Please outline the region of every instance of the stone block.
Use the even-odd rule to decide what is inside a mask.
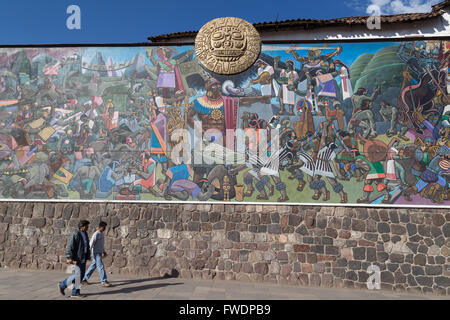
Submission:
[[[294,252],[308,252],[310,251],[310,247],[309,245],[295,244],[293,246]]]
[[[432,287],[433,283],[433,279],[432,277],[422,276],[417,276],[416,279],[417,283],[422,286],[427,287]]]
[[[234,242],[240,242],[240,233],[237,231],[229,231],[227,234],[227,239]]]
[[[389,224],[388,224],[384,222],[381,222],[377,224],[377,229],[379,233],[389,233],[390,231],[390,229]]]
[[[450,277],[448,276],[436,276],[438,277],[434,277],[434,283],[439,286],[446,288],[450,288]]]
[[[190,231],[194,231],[199,232],[200,230],[200,222],[196,221],[191,221],[188,223],[187,230]]]
[[[391,224],[391,231],[393,234],[402,235],[406,234],[406,228],[401,225],[397,224]]]
[[[300,234],[303,235],[308,235],[308,231],[305,225],[301,224],[300,226],[295,229],[295,232]]]
[[[290,214],[288,217],[288,225],[296,227],[301,223],[302,219],[302,217],[296,214]]]
[[[46,224],[46,219],[44,218],[33,218],[29,221],[29,225],[38,228],[43,228]]]
[[[339,247],[335,246],[328,245],[326,246],[325,247],[325,254],[330,255],[339,255]]]
[[[311,274],[310,277],[310,282],[309,280],[310,285],[316,287],[320,287],[321,285],[321,279],[320,275],[315,274]]]
[[[43,202],[36,202],[35,204],[34,202],[32,217],[44,217],[44,208],[45,206]]]
[[[448,222],[444,224],[442,228],[444,236],[447,238],[450,238],[450,223]]]
[[[352,219],[351,225],[351,229],[354,231],[362,231],[360,232],[366,231],[365,221],[357,219]]]
[[[431,218],[434,225],[439,227],[443,225],[444,225],[445,221],[446,221],[443,215],[439,213],[437,214],[432,214]]]
[[[281,276],[286,278],[291,274],[292,270],[292,269],[291,265],[287,264],[283,265],[281,265],[280,270],[280,274]]]
[[[271,224],[269,225],[268,226],[268,233],[273,234],[281,234],[281,225],[279,224]]]
[[[352,248],[353,250],[353,256],[355,260],[365,260],[366,258],[366,248],[362,247],[355,247],[357,248]]]
[[[426,265],[425,267],[425,271],[426,275],[431,276],[436,276],[441,275],[443,270],[442,266],[438,265],[435,266],[431,265]]]

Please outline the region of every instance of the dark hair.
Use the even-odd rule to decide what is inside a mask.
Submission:
[[[89,225],[90,223],[89,221],[85,220],[81,220],[78,224],[78,228],[81,228]]]
[[[102,227],[106,227],[107,225],[107,223],[103,221],[100,221],[99,224],[100,229]]]
[[[361,88],[358,88],[356,94],[358,95],[362,95],[365,91],[366,93],[367,89],[363,87],[359,87]]]

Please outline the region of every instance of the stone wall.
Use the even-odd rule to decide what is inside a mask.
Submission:
[[[365,208],[245,205],[140,204],[58,203],[0,203],[0,265],[14,268],[65,269],[65,248],[68,238],[80,219],[91,220],[90,235],[100,219],[110,224],[105,238],[106,250],[111,254],[104,260],[107,270],[117,273],[129,273],[152,276],[159,276],[167,273],[185,278],[194,278],[268,282],[309,286],[362,288],[366,290],[367,268],[372,263],[381,267],[382,289],[442,294],[450,295],[450,213],[445,209],[379,209]]]

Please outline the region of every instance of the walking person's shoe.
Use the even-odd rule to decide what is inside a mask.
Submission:
[[[62,296],[63,295],[64,297],[65,293],[65,289],[61,287],[60,283],[58,281],[58,289]]]
[[[113,285],[111,283],[107,282],[101,285],[104,287],[110,287]]]
[[[78,298],[79,299],[86,298],[86,295],[81,294],[77,294],[75,295],[71,295],[70,298]]]
[[[92,283],[90,283],[86,280],[84,280],[80,283],[83,285],[89,285]]]

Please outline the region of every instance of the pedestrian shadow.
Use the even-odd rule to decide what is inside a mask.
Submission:
[[[86,296],[102,295],[106,295],[126,293],[131,293],[139,291],[154,289],[173,285],[181,285],[184,283],[179,282],[177,283],[161,283],[151,284],[133,287],[120,288],[116,290],[105,289],[105,291],[94,293],[85,293]],[[131,280],[128,284],[133,283]],[[121,284],[124,285],[126,284]]]
[[[151,281],[155,281],[159,280],[168,279],[168,277],[151,277],[153,278],[134,279],[127,280],[123,280],[107,281],[109,282],[115,286],[120,286],[124,285],[133,284]]]
[[[119,280],[107,281],[110,283],[115,287],[127,285],[131,284],[135,284],[145,282],[162,280],[171,278],[169,277],[153,277],[151,278],[134,279],[124,280]],[[101,284],[101,281],[97,281],[95,282],[91,282],[91,284]]]
[[[165,276],[163,277],[159,277],[147,278],[139,279],[119,280],[109,280],[107,281],[116,287],[123,286],[124,286],[128,284],[132,284],[144,282],[153,281],[163,280],[167,279],[176,278],[174,277],[169,277]],[[91,281],[90,284],[91,285],[97,284],[101,285],[101,281]]]

